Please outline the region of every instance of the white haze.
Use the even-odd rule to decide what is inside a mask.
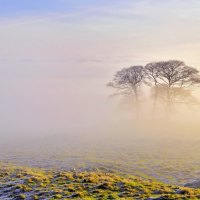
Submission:
[[[200,60],[199,56],[200,48],[200,29],[199,0],[185,1],[180,0],[160,1],[143,0],[139,1],[98,1],[83,1],[79,4],[75,1],[64,1],[68,9],[68,2],[75,2],[72,11],[47,10],[39,13],[35,11],[11,13],[10,17],[0,16],[0,160],[15,162],[19,164],[40,167],[51,167],[70,168],[82,164],[87,168],[104,165],[110,169],[115,169],[134,174],[141,173],[153,176],[167,182],[173,178],[172,183],[180,184],[199,177],[199,152],[200,131],[199,124],[200,110],[199,105],[181,106],[172,113],[170,119],[166,119],[164,109],[157,109],[156,116],[152,116],[152,102],[148,94],[149,88],[144,88],[141,100],[142,111],[139,120],[135,120],[135,111],[129,101],[125,101],[122,97],[110,97],[115,91],[106,87],[107,82],[111,81],[114,73],[124,67],[129,67],[133,65],[144,65],[149,62],[172,59],[184,60],[187,65],[195,67],[200,70]],[[200,88],[194,91],[195,96],[200,98]]]

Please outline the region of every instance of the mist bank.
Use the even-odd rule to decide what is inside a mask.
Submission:
[[[71,170],[75,168],[79,171],[99,169],[105,170],[109,169],[115,171],[142,176],[146,175],[168,183],[179,184],[183,184],[199,178],[199,154],[200,150],[199,143],[200,139],[198,129],[190,129],[194,126],[177,126],[177,122],[173,127],[172,123],[168,123],[168,129],[165,124],[157,121],[152,128],[152,123],[143,122],[139,124],[134,124],[124,127],[122,123],[114,123],[112,128],[106,130],[101,127],[95,128],[96,132],[83,131],[61,134],[34,136],[36,137],[24,137],[12,138],[4,140],[0,140],[0,160],[6,162],[10,162],[14,164],[33,167],[41,167],[47,169],[55,168],[65,170]]]

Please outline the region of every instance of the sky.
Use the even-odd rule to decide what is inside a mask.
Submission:
[[[167,1],[136,0],[132,1],[128,0],[123,1],[115,0],[91,1],[93,0],[44,0],[40,1],[28,0],[0,0],[0,29],[1,43],[0,56],[1,62],[5,61],[9,62],[13,61],[24,62],[48,61],[63,62],[104,62],[108,63],[113,62],[121,62],[125,64],[132,64],[137,61],[141,63],[159,59],[178,58],[182,59],[194,65],[199,64],[198,52],[199,44],[199,24],[200,16],[199,12],[200,4],[198,1],[171,0]]]
[[[171,0],[167,1],[157,0],[68,0],[0,0],[0,89],[1,93],[0,104],[1,133],[5,134],[30,133],[38,134],[52,132],[64,132],[69,131],[75,127],[90,126],[98,121],[103,121],[110,116],[101,111],[112,110],[107,102],[108,94],[105,84],[109,81],[116,70],[136,64],[145,64],[152,61],[175,59],[183,60],[189,65],[200,68],[200,2],[196,0]]]

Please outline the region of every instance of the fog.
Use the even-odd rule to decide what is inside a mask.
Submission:
[[[177,59],[185,61],[190,66],[199,67],[199,40],[198,11],[198,2],[194,1],[194,4],[170,1],[165,3],[157,2],[155,4],[150,1],[127,1],[121,5],[119,1],[115,4],[106,2],[97,3],[91,2],[78,4],[71,1],[50,2],[47,7],[47,2],[40,4],[34,1],[31,5],[21,2],[22,6],[6,3],[2,3],[2,14],[0,18],[0,41],[1,45],[0,52],[0,88],[1,94],[0,103],[1,137],[17,138],[21,136],[28,138],[40,136],[66,134],[85,134],[85,132],[98,136],[97,129],[111,130],[117,126],[121,129],[143,123],[143,119],[147,121],[151,119],[151,105],[145,105],[141,114],[140,122],[134,122],[134,109],[130,108],[125,101],[117,97],[109,98],[115,92],[105,87],[106,83],[110,81],[114,73],[122,68],[137,64],[144,66],[147,62],[171,59]],[[177,112],[173,113],[175,122],[180,119],[193,123],[198,117],[198,105],[197,107],[182,110],[177,117]],[[143,106],[149,97],[144,90]],[[185,17],[185,6],[190,8]],[[197,96],[200,96],[198,90],[196,90]],[[156,114],[162,116],[162,111]],[[36,8],[41,8],[39,13]],[[174,10],[176,4],[178,9]]]
[[[115,91],[105,85],[112,80],[114,73],[122,68],[134,65],[144,65],[150,62],[172,59],[183,60],[188,65],[199,69],[199,17],[198,2],[193,0],[194,4],[183,1],[156,2],[148,1],[127,1],[122,5],[119,1],[107,3],[103,1],[98,4],[88,1],[90,5],[68,4],[73,1],[59,1],[59,7],[51,6],[48,11],[42,3],[41,13],[34,9],[26,10],[26,4],[24,9],[20,8],[14,12],[9,11],[5,17],[4,11],[0,19],[0,111],[0,159],[22,165],[27,165],[39,167],[51,167],[72,169],[74,167],[86,169],[96,167],[106,167],[134,174],[146,174],[171,183],[182,183],[199,177],[199,148],[200,134],[199,119],[200,115],[199,100],[194,104],[176,104],[166,117],[167,109],[164,102],[160,101],[155,113],[153,115],[153,101],[150,94],[150,88],[146,85],[142,87],[140,102],[139,117],[136,117],[136,108],[131,98],[115,95]],[[197,87],[191,90],[195,97],[200,99],[200,88]],[[5,3],[5,9],[10,7]]]
[[[187,135],[191,137],[192,132],[198,128],[199,107],[198,103],[194,105],[176,105],[175,109],[171,114],[170,120],[165,118],[164,110],[160,109],[157,111],[156,116],[152,116],[152,100],[148,92],[148,87],[142,89],[140,120],[136,120],[135,115],[136,109],[132,103],[131,97],[128,99],[123,96],[112,95],[116,92],[106,86],[107,82],[111,80],[114,73],[115,62],[105,67],[105,63],[96,63],[91,61],[82,63],[69,63],[65,62],[59,63],[35,63],[27,61],[16,63],[5,62],[1,69],[1,76],[0,83],[1,97],[0,101],[1,111],[0,115],[1,121],[1,137],[17,138],[19,136],[27,138],[34,136],[73,134],[78,135],[88,134],[95,136],[103,135],[108,133],[112,135],[123,135],[130,131],[134,135],[143,135],[142,131],[132,131],[135,127],[139,128],[152,127],[162,124],[162,130],[159,131],[161,137],[164,131],[172,125],[193,127],[190,133],[182,131],[181,136]],[[194,94],[198,98],[199,89],[195,88]],[[153,131],[145,131],[150,137]],[[175,132],[171,135],[176,136],[180,134]],[[102,129],[102,133],[98,132]]]
[[[106,68],[103,63],[88,62],[83,64],[67,63],[39,63],[23,62],[11,65],[5,62],[1,70],[0,88],[1,92],[0,104],[1,108],[0,160],[33,167],[70,169],[74,168],[81,169],[92,169],[96,167],[118,170],[124,173],[139,174],[145,174],[166,182],[180,184],[190,181],[198,177],[199,155],[199,143],[200,139],[198,122],[199,116],[199,105],[178,105],[170,114],[170,118],[166,118],[162,102],[160,102],[156,114],[152,116],[152,100],[149,95],[149,89],[145,86],[142,90],[140,102],[140,117],[136,118],[136,109],[131,99],[123,96],[114,95],[115,91],[105,85],[111,80],[114,73],[115,63]],[[193,93],[198,97],[198,87]],[[171,167],[170,173],[166,168]],[[120,69],[120,65],[116,69]]]
[[[103,71],[103,66],[99,64],[93,64],[94,69],[99,68],[99,74],[94,73],[93,69],[88,70],[83,64],[83,69],[79,69],[76,73],[76,67],[67,68],[65,64],[51,64],[50,69],[36,64],[26,63],[22,63],[24,67],[18,67],[18,71],[12,72],[15,67],[2,67],[1,70],[6,68],[6,73],[15,74],[15,77],[8,77],[1,72],[0,88],[1,92],[1,136],[8,135],[14,136],[23,134],[25,136],[49,134],[69,134],[73,131],[82,134],[90,129],[93,135],[100,127],[109,128],[116,122],[126,127],[128,122],[131,124],[140,123],[144,120],[152,120],[151,106],[143,103],[148,101],[149,96],[145,97],[145,89],[141,101],[143,105],[140,122],[134,122],[134,109],[129,102],[124,100],[121,96],[110,96],[115,92],[111,89],[106,87],[106,83],[112,78],[112,70],[107,70]],[[198,114],[198,106],[192,106],[187,109],[183,107],[182,112],[179,108],[179,114],[175,113],[171,115],[176,115],[173,120],[178,121],[184,120],[188,123],[195,123],[195,115]],[[162,120],[161,114],[158,113],[157,120]],[[59,72],[61,74],[50,74],[49,71]],[[43,77],[47,69],[48,76]],[[36,71],[40,68],[40,72]],[[28,64],[29,66],[25,68]]]

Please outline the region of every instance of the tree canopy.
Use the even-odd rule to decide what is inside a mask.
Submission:
[[[151,62],[145,65],[146,66],[137,65],[126,68],[120,70],[115,73],[112,81],[107,84],[110,88],[111,87],[118,90],[118,94],[127,95],[131,94],[134,98],[135,102],[138,107],[140,98],[139,100],[142,84],[145,88],[145,85],[151,88],[150,93],[153,98],[153,108],[155,114],[155,110],[158,100],[166,105],[166,109],[170,110],[173,104],[178,103],[183,103],[188,104],[192,102],[197,102],[195,98],[192,95],[192,88],[196,85],[198,86],[200,83],[200,77],[199,72],[196,68],[186,65],[183,61],[177,60],[169,60],[167,61]]]

